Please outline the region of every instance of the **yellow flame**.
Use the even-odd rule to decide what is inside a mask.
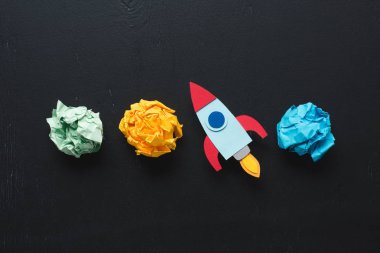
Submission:
[[[241,160],[240,163],[245,172],[254,177],[259,178],[260,176],[260,165],[258,161],[252,154],[249,154]]]

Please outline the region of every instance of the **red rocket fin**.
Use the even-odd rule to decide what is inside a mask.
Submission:
[[[254,118],[247,115],[239,115],[241,116],[237,116],[236,118],[246,131],[253,131],[257,133],[261,138],[265,138],[267,135],[267,133],[261,124],[255,119]]]
[[[207,158],[210,164],[211,164],[215,171],[220,171],[222,168],[219,162],[218,158],[218,154],[219,152],[212,142],[208,136],[207,135],[204,141],[204,151]]]

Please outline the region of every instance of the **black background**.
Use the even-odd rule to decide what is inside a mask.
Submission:
[[[0,0],[0,252],[380,252],[380,127],[379,123],[380,67],[380,0],[306,0],[302,1],[210,0],[206,1],[164,0],[92,0]],[[224,168],[220,173],[215,173],[205,158],[202,147],[205,135],[192,108],[188,85],[189,79],[200,83],[220,98],[235,115],[250,114],[264,125],[270,135],[264,141],[254,136],[254,144],[250,145],[262,165],[262,177],[258,181],[245,174],[235,160],[221,161]],[[137,157],[117,128],[124,110],[141,98],[150,100],[157,99],[175,109],[180,121],[184,126],[184,135],[174,152],[158,159]],[[314,163],[309,158],[278,150],[275,126],[287,108],[310,100],[330,113],[336,144],[321,161]],[[77,159],[60,153],[48,138],[49,128],[46,120],[58,99],[71,106],[84,105],[100,113],[104,126],[104,141],[100,152]]]

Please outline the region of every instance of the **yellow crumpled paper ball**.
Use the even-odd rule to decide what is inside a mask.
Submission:
[[[170,152],[176,148],[176,139],[183,137],[182,127],[174,113],[176,111],[168,107],[156,100],[152,101],[149,101],[141,99],[139,103],[135,103],[131,105],[131,109],[125,111],[124,116],[121,120],[119,126],[120,131],[122,132],[127,139],[128,143],[136,148],[136,155],[144,155],[150,157],[157,157]]]

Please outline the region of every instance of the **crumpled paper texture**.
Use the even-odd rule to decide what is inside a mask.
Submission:
[[[126,110],[123,117],[120,122],[119,127],[120,130],[127,139],[128,143],[136,148],[136,154],[151,157],[157,157],[170,152],[176,148],[176,139],[183,137],[182,126],[174,114],[175,111],[157,100],[149,101],[141,99],[139,103],[135,103],[130,106],[130,110]]]
[[[95,113],[91,110],[88,110],[85,106],[73,107],[68,107],[58,100],[56,109],[53,109],[51,118],[47,118],[47,121],[51,129],[49,136],[52,141],[54,142],[58,149],[67,154],[78,158],[83,154],[96,152],[100,149],[103,137],[103,131],[102,122],[99,117],[99,113]]]
[[[330,115],[310,102],[297,106],[292,105],[283,116],[281,120],[277,125],[278,143],[280,148],[295,152],[299,155],[310,154],[313,160],[314,161],[318,161],[334,144],[335,139],[331,131]]]

